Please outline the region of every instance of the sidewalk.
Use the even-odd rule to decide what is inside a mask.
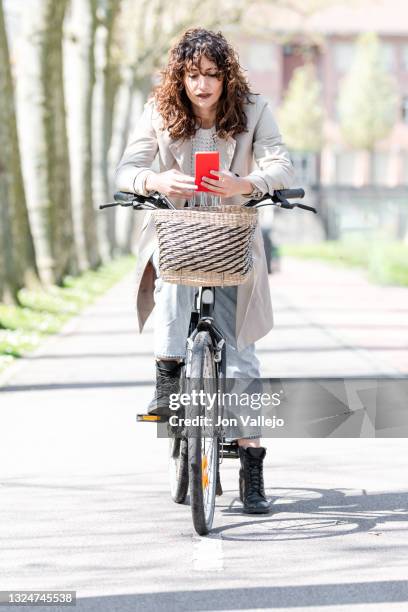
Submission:
[[[362,271],[347,268],[335,267],[323,262],[284,258],[281,273],[272,276],[270,285],[275,317],[275,329],[257,344],[266,376],[286,377],[295,376],[329,376],[408,375],[408,288],[378,286],[369,283]]]
[[[268,494],[274,502],[271,516],[249,517],[241,513],[237,490],[238,462],[227,459],[222,466],[223,496],[217,499],[214,533],[207,539],[193,535],[189,505],[174,505],[168,493],[167,464],[167,440],[156,439],[154,425],[135,423],[135,413],[143,410],[153,391],[152,320],[143,334],[138,336],[132,301],[132,276],[121,282],[71,324],[68,329],[26,360],[0,392],[2,442],[0,450],[0,589],[72,589],[78,591],[77,611],[258,609],[379,612],[405,611],[408,599],[408,583],[406,577],[408,500],[406,439],[285,439],[264,441],[268,449],[265,479]],[[330,268],[322,264],[284,260],[282,273],[270,278],[276,326],[258,345],[264,376],[330,376],[408,373],[407,325],[408,289],[382,289],[361,282],[357,272]]]

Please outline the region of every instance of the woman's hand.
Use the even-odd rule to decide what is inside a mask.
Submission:
[[[254,190],[251,182],[243,178],[237,177],[234,173],[225,170],[219,172],[214,170],[209,172],[215,177],[216,175],[220,179],[205,177],[203,177],[201,185],[204,186],[212,192],[224,198],[226,198],[238,195],[250,194]]]
[[[152,174],[148,175],[145,186],[148,191],[156,191],[168,196],[190,198],[198,189],[194,182],[195,181],[194,177],[184,174],[175,168],[174,169],[160,173]]]

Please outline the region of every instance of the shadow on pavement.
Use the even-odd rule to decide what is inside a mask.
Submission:
[[[77,612],[87,611],[110,612],[132,612],[140,610],[154,611],[243,610],[286,608],[303,608],[308,606],[374,604],[408,601],[408,581],[400,580],[386,580],[388,581],[344,583],[314,584],[291,586],[258,587],[250,588],[208,589],[204,590],[145,593],[78,599],[75,608]],[[52,609],[61,612],[70,608],[54,607]],[[41,607],[36,609],[46,611],[50,609]]]
[[[408,521],[408,492],[394,492],[366,494],[364,490],[362,495],[347,495],[347,490],[298,488],[294,489],[285,488],[280,496],[275,494],[280,489],[274,488],[272,492],[272,512],[268,515],[259,515],[255,520],[253,516],[246,515],[244,520],[213,529],[211,534],[220,534],[223,540],[235,540],[239,541],[262,540],[268,541],[305,540],[351,535],[372,530],[374,535],[381,535],[380,526],[390,522]],[[238,498],[234,498],[229,506],[219,507],[224,517],[242,515],[241,505]],[[284,497],[284,501],[278,501]]]

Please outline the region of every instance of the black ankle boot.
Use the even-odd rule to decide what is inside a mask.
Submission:
[[[263,460],[266,453],[266,449],[262,447],[257,448],[249,447],[245,449],[239,445],[239,453],[241,464],[239,476],[239,482],[240,498],[244,505],[244,513],[262,514],[270,512],[270,504],[265,496],[263,476]]]
[[[147,408],[148,414],[157,416],[168,417],[175,413],[169,407],[169,395],[180,393],[180,376],[183,363],[172,360],[158,360],[156,363],[156,387],[154,396]]]

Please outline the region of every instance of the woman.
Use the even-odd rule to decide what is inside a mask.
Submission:
[[[167,195],[178,208],[195,204],[197,187],[194,182],[194,151],[218,150],[220,154],[220,171],[204,178],[202,184],[224,204],[240,204],[274,190],[290,187],[293,174],[292,164],[266,100],[258,94],[251,93],[235,52],[220,32],[216,33],[200,28],[188,29],[170,52],[168,65],[162,73],[162,80],[149,101],[116,171],[116,185],[118,189],[144,195],[156,191]],[[169,414],[169,393],[177,393],[181,364],[185,356],[185,344],[194,293],[193,287],[165,283],[159,278],[157,245],[152,217],[148,212],[143,225],[139,249],[136,296],[140,332],[152,308],[156,306],[154,354],[156,359],[157,391],[149,407],[149,414]],[[254,342],[269,332],[273,323],[266,262],[261,233],[257,226],[253,249],[254,268],[248,281],[237,287],[216,288],[215,318],[227,337],[227,378],[260,378],[260,372]],[[265,449],[260,446],[259,433],[238,440],[241,463],[240,483],[243,488],[244,511],[251,513],[269,512],[269,503],[265,497],[262,473]],[[150,169],[157,153],[161,172]],[[258,168],[252,167],[255,159]]]

